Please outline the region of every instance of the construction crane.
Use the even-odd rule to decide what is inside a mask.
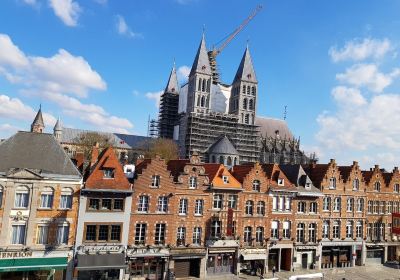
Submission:
[[[211,68],[213,76],[213,82],[215,83],[219,83],[219,74],[217,70],[216,56],[220,54],[225,47],[240,33],[244,28],[258,13],[263,7],[262,5],[258,5],[246,19],[230,34],[228,35],[226,40],[223,42],[221,44],[218,48],[214,47],[213,46],[213,50],[209,51],[208,54]]]

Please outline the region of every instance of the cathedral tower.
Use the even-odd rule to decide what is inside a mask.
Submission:
[[[32,124],[31,125],[31,132],[42,133],[43,133],[45,127],[42,114],[41,107],[40,105],[39,111],[38,111]]]

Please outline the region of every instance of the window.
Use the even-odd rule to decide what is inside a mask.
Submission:
[[[323,211],[330,211],[331,205],[331,198],[326,196],[323,199]]]
[[[336,189],[336,179],[335,177],[331,177],[329,180],[329,189]]]
[[[155,242],[153,242],[157,245],[161,245],[165,244],[165,238],[166,224],[162,223],[157,223],[159,224],[156,224],[155,238]]]
[[[201,243],[202,228],[200,227],[194,227],[193,232],[193,244],[198,245],[202,244]]]
[[[53,204],[53,189],[51,188],[45,188],[41,193],[40,208],[49,209],[51,209]]]
[[[346,211],[348,212],[352,212],[353,210],[354,199],[352,198],[347,198],[347,206]]]
[[[256,230],[256,242],[261,245],[263,244],[264,238],[264,227],[257,227]]]
[[[286,239],[290,239],[291,235],[291,222],[289,221],[284,221],[283,224],[283,238]]]
[[[316,242],[316,224],[314,223],[312,223],[308,225],[308,241],[314,243]]]
[[[198,216],[203,215],[204,200],[201,199],[197,199],[195,202],[195,212],[194,214]]]
[[[265,214],[265,202],[263,201],[258,201],[257,204],[257,214],[260,215],[264,216]]]
[[[163,213],[167,213],[168,211],[168,197],[166,196],[160,196],[158,199],[157,210],[158,212]]]
[[[253,210],[254,202],[249,200],[250,201],[246,201],[245,214],[248,215],[253,215]]]
[[[160,187],[160,176],[158,175],[154,175],[152,176],[151,187],[158,188]]]
[[[229,182],[229,176],[224,176],[226,175],[222,176],[222,177],[224,184],[230,183]]]
[[[374,214],[378,214],[379,210],[379,201],[373,201],[373,212]]]
[[[223,195],[221,194],[214,194],[213,199],[213,208],[216,209],[222,209],[223,197]]]
[[[198,188],[197,187],[197,177],[191,176],[189,179],[189,188],[194,189]]]
[[[391,214],[393,211],[393,201],[389,201],[386,203],[387,209],[387,214]]]
[[[14,207],[17,208],[27,208],[29,204],[29,189],[25,187],[18,187],[16,190],[15,196]]]
[[[124,204],[124,200],[122,199],[114,199],[113,208],[116,211],[123,211]]]
[[[329,238],[330,229],[330,225],[329,221],[323,221],[322,230],[322,238]]]
[[[297,224],[296,237],[296,241],[299,242],[303,242],[305,241],[304,236],[305,238],[305,227],[304,223],[299,223]]]
[[[0,208],[2,208],[3,196],[3,188],[0,184]]]
[[[284,186],[284,179],[282,178],[278,178],[277,182],[278,184],[278,186]]]
[[[367,210],[368,213],[372,213],[373,211],[373,202],[372,201],[368,201],[368,205]]]
[[[100,204],[100,199],[95,199],[91,198],[93,199],[89,199],[89,204],[88,209],[91,210],[99,210]]]
[[[273,196],[273,204],[272,202],[273,206],[272,204],[273,211],[277,211],[278,209],[278,198],[277,196]]]
[[[237,209],[237,195],[228,195],[228,208]]]
[[[211,237],[214,238],[219,238],[221,235],[221,221],[217,220],[213,220],[211,224]]]
[[[111,210],[112,200],[110,199],[102,199],[101,210]]]
[[[260,192],[260,181],[258,180],[254,180],[253,183],[253,191],[258,192]]]
[[[37,232],[37,238],[36,242],[37,244],[41,244],[43,245],[48,244],[48,234],[49,226],[47,225],[38,225]]]
[[[279,221],[271,221],[271,238],[274,239],[278,239],[279,237]]]
[[[26,226],[25,224],[23,225],[12,225],[12,233],[11,244],[17,244],[21,245],[25,244],[25,234]]]
[[[69,234],[69,225],[67,224],[61,224],[63,225],[59,225],[57,229],[57,244],[61,245],[64,244],[68,244]]]
[[[138,223],[136,224],[135,237],[135,244],[138,245],[143,244],[144,246],[145,242],[146,234],[147,224],[143,223]]]
[[[61,193],[60,202],[59,208],[62,209],[71,209],[72,207],[72,197],[73,193],[72,189],[68,188],[63,188]]]
[[[351,221],[347,221],[346,224],[346,238],[352,238],[353,236],[353,222]]]
[[[88,241],[96,241],[96,225],[87,225],[86,227],[86,231],[85,240]]]
[[[359,179],[357,178],[353,180],[353,190],[359,190]]]
[[[185,245],[186,229],[185,227],[178,227],[177,234],[177,245],[179,246],[183,246]]]
[[[394,191],[395,193],[399,193],[400,191],[400,185],[399,184],[395,184],[394,187]],[[1,193],[1,189],[0,191]],[[0,204],[1,206],[1,202]]]
[[[291,199],[290,197],[286,197],[285,200],[285,211],[290,211],[291,209]]]
[[[340,225],[339,221],[334,221],[333,224],[333,238],[336,239],[340,238]]]
[[[184,198],[185,199],[180,199],[179,208],[179,215],[187,215],[188,209],[188,200]]]
[[[121,239],[121,226],[119,225],[112,225],[111,228],[110,241],[120,241]]]
[[[338,197],[334,198],[333,212],[334,211],[339,212],[341,207],[341,198],[339,197]]]
[[[248,226],[244,228],[244,241],[246,245],[250,245],[252,241],[252,228]]]
[[[148,212],[149,208],[149,197],[146,195],[141,195],[140,197],[139,195],[138,212]]]
[[[115,178],[114,177],[114,169],[112,168],[104,168],[103,171],[103,177],[109,179]]]
[[[256,95],[256,87],[254,86],[252,86],[252,95]]]
[[[112,199],[106,198],[102,199],[96,198],[90,198],[89,201],[88,206],[88,210],[95,211],[112,211],[110,210],[117,211],[123,211],[123,207],[124,201],[123,199]]]
[[[356,226],[356,237],[358,238],[362,238],[363,236],[363,222],[361,221],[357,221]]]
[[[250,95],[250,86],[247,86],[247,94]],[[252,75],[248,76],[250,79],[251,76]]]
[[[315,202],[311,202],[310,205],[310,213],[317,213],[317,203]]]
[[[384,214],[385,212],[385,202],[384,201],[380,201],[379,206],[379,212],[380,214]]]
[[[242,93],[245,94],[246,92],[246,87],[244,84],[242,87]]]
[[[247,99],[245,99],[247,98],[243,99],[243,109],[246,110],[247,110]]]
[[[245,114],[245,123],[248,124],[249,124],[249,114]]]
[[[363,212],[364,208],[364,199],[362,198],[358,198],[357,201],[357,207],[356,211],[359,212]]]
[[[374,186],[374,190],[379,192],[381,187],[381,186],[380,182],[376,181],[378,182],[375,182]]]
[[[305,212],[306,204],[305,202],[298,202],[298,207],[297,212],[299,213],[303,213]]]
[[[249,99],[249,110],[253,110],[254,108],[254,103],[253,99]]]

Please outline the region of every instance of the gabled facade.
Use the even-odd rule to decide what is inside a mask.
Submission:
[[[92,150],[92,157],[90,165],[85,175],[85,182],[80,194],[79,211],[79,219],[76,240],[76,260],[77,264],[74,277],[77,279],[90,279],[96,277],[108,277],[114,279],[125,279],[125,274],[129,273],[126,269],[125,251],[127,250],[129,236],[132,201],[132,189],[131,184],[126,177],[113,148],[109,147],[99,154],[98,147],[94,146]]]

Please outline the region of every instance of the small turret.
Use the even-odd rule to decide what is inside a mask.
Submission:
[[[34,120],[31,125],[31,132],[39,133],[43,133],[45,127],[42,114],[41,107],[41,105],[39,109],[39,110],[36,115]]]
[[[61,141],[62,133],[62,125],[61,120],[59,117],[53,129],[53,134],[56,140],[60,142]]]

